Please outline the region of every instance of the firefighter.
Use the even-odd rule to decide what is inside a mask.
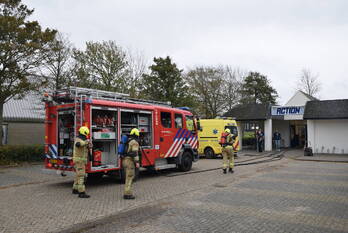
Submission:
[[[122,164],[125,170],[125,180],[124,199],[135,199],[135,196],[133,195],[132,188],[132,183],[135,176],[135,167],[139,169],[139,156],[140,146],[138,140],[139,140],[139,136],[140,134],[138,129],[137,128],[133,128],[130,133],[130,138],[128,142],[128,147],[127,152],[123,159]]]
[[[82,126],[79,130],[79,135],[75,138],[73,154],[73,161],[75,165],[76,176],[74,181],[72,193],[74,194],[78,194],[79,199],[80,198],[89,198],[90,196],[85,193],[85,187],[84,183],[85,173],[86,162],[87,164],[88,150],[93,146],[87,138],[89,134],[89,130],[87,126]]]
[[[229,172],[231,173],[235,172],[233,171],[234,165],[234,159],[233,146],[232,146],[234,142],[233,136],[231,133],[230,129],[226,128],[228,129],[225,129],[226,136],[226,140],[224,144],[222,144],[223,166],[223,173],[226,174],[227,172],[227,167],[229,167]]]

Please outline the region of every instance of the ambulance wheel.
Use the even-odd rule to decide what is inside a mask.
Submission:
[[[215,154],[212,148],[211,147],[207,147],[204,151],[205,156],[208,160],[209,159],[215,158]]]
[[[184,152],[182,156],[181,163],[180,165],[179,163],[179,169],[184,172],[191,170],[192,166],[192,156],[190,152]]]

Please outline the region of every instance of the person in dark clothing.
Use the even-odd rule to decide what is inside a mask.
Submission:
[[[275,143],[275,146],[276,150],[280,151],[280,147],[281,135],[278,131],[277,129],[276,129],[273,135],[273,139]]]
[[[256,134],[258,146],[258,150],[259,152],[263,152],[263,146],[264,138],[264,134],[261,129],[258,129],[257,133]]]

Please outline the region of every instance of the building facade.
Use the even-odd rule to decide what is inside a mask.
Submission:
[[[348,141],[345,137],[348,133],[348,99],[342,100],[329,100],[321,101],[298,90],[294,95],[285,105],[281,106],[262,104],[254,104],[238,106],[224,115],[234,117],[240,126],[240,131],[243,136],[245,125],[256,125],[252,130],[261,129],[264,133],[264,147],[265,151],[271,151],[274,147],[273,135],[277,130],[281,135],[281,147],[286,148],[298,148],[311,147],[314,153],[333,153],[348,154]]]
[[[14,145],[44,144],[44,132],[45,134],[44,125],[44,106],[41,101],[39,97],[34,95],[30,95],[21,100],[13,99],[9,100],[4,106],[4,121],[2,126],[3,128],[3,135],[2,140],[3,144]]]
[[[304,118],[307,122],[308,134],[308,146],[313,148],[314,153],[323,153],[348,154],[348,138],[347,140],[348,132],[348,99],[343,100],[310,101],[306,104],[306,108]]]

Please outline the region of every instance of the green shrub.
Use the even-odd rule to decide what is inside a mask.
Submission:
[[[41,161],[43,160],[44,150],[44,146],[42,145],[5,145],[0,147],[0,164],[4,165],[7,164],[26,162],[32,162]]]
[[[255,132],[253,131],[247,131],[243,133],[243,139],[255,138]]]
[[[256,145],[256,139],[254,138],[245,138],[243,137],[242,145],[245,146]]]

